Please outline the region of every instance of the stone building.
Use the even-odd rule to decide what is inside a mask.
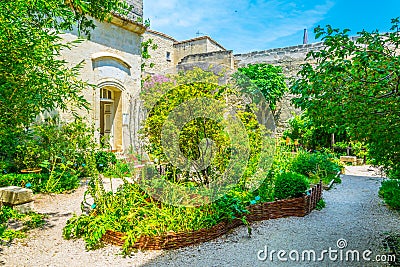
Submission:
[[[234,70],[240,67],[244,67],[249,64],[264,63],[282,67],[284,75],[288,78],[295,77],[301,66],[305,61],[307,53],[313,50],[318,50],[322,48],[322,43],[306,44],[282,48],[278,48],[241,54],[233,54],[232,50],[228,50],[211,38],[207,36],[200,37],[182,41],[178,41],[172,37],[165,34],[151,30],[147,30],[144,34],[144,40],[152,39],[154,44],[159,47],[155,50],[150,52],[151,57],[147,63],[153,63],[154,67],[145,69],[149,74],[172,72],[181,69],[191,68],[194,66],[205,68],[211,64],[216,65],[220,65]],[[283,131],[287,126],[287,121],[292,118],[294,113],[299,113],[300,110],[295,109],[291,102],[292,95],[286,94],[283,98],[277,105],[277,109],[275,115],[279,132]]]
[[[147,67],[144,69],[149,74],[171,72],[184,65],[195,65],[199,63],[205,63],[222,65],[233,70],[234,66],[234,59],[232,50],[227,50],[220,44],[208,36],[202,36],[188,40],[178,41],[172,37],[156,31],[148,29],[143,36],[143,40],[146,41],[152,39],[153,43],[157,45],[157,49],[149,51],[151,58],[146,63]],[[155,67],[148,67],[152,62]]]
[[[110,144],[112,150],[120,151],[128,148],[132,145],[137,147],[137,133],[141,112],[138,104],[141,82],[141,36],[147,29],[136,20],[143,17],[143,0],[128,0],[129,4],[135,6],[129,15],[124,17],[114,13],[110,22],[101,22],[95,21],[96,28],[92,31],[90,40],[86,40],[68,50],[63,51],[62,57],[72,66],[84,61],[83,68],[80,73],[80,78],[98,87],[94,89],[86,89],[84,96],[91,106],[89,112],[81,110],[77,113],[86,118],[88,123],[94,124],[96,130],[96,138]],[[72,41],[78,38],[76,30],[62,35],[66,41]],[[72,119],[70,114],[61,114],[62,119]]]

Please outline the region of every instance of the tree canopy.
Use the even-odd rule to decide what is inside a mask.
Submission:
[[[282,72],[282,68],[278,66],[274,66],[270,64],[260,63],[256,64],[250,64],[245,67],[239,68],[238,72],[244,75],[249,79],[243,79],[238,76],[239,78],[237,82],[241,85],[250,81],[251,84],[248,85],[248,91],[256,91],[260,90],[263,95],[269,104],[272,111],[275,111],[277,102],[281,100],[285,92],[287,92],[288,88],[285,82],[285,78]]]
[[[80,66],[68,68],[65,61],[60,58],[61,50],[70,48],[74,43],[64,43],[59,34],[76,27],[80,32],[87,35],[94,26],[92,18],[102,21],[109,18],[111,12],[116,11],[122,14],[128,7],[120,0],[100,0],[78,1],[67,0],[63,1],[57,0],[1,0],[0,5],[0,135],[0,158],[12,154],[12,148],[18,140],[18,136],[43,112],[57,109],[64,110],[70,107],[87,108],[88,104],[80,93],[88,85],[78,79]]]
[[[389,32],[383,34],[378,31],[369,32],[365,31],[359,32],[357,37],[351,38],[349,34],[350,29],[338,30],[328,25],[324,28],[320,27],[315,28],[316,38],[321,38],[325,47],[319,51],[311,51],[307,56],[307,60],[316,62],[316,64],[306,63],[298,74],[299,78],[292,83],[291,91],[298,96],[292,100],[295,105],[305,110],[315,124],[327,127],[337,132],[347,131],[354,140],[364,141],[369,145],[370,153],[374,162],[387,168],[393,176],[400,176],[400,95],[399,89],[400,81],[400,42],[399,19],[392,19],[392,26]]]

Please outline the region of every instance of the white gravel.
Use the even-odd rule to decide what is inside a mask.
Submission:
[[[294,217],[260,222],[252,224],[253,234],[249,239],[246,227],[240,227],[228,234],[216,240],[191,247],[170,251],[158,251],[138,252],[129,257],[121,257],[119,247],[109,246],[93,251],[86,251],[83,240],[71,241],[62,239],[62,229],[66,221],[73,212],[79,213],[84,188],[79,188],[76,192],[66,195],[37,195],[35,206],[38,212],[49,213],[49,222],[45,229],[32,230],[29,238],[11,245],[0,247],[0,265],[11,266],[300,266],[304,265],[319,266],[387,266],[377,262],[360,262],[330,261],[327,254],[324,262],[279,262],[275,253],[274,262],[257,260],[257,252],[267,247],[269,251],[274,250],[297,250],[300,254],[305,250],[316,250],[318,259],[321,250],[338,249],[337,240],[346,239],[348,246],[342,250],[345,254],[347,250],[358,250],[362,252],[368,249],[372,251],[371,260],[378,254],[384,254],[381,242],[384,233],[391,231],[400,232],[400,214],[388,209],[377,196],[378,189],[382,178],[373,176],[374,172],[368,170],[368,166],[359,167],[351,166],[346,168],[346,175],[342,176],[343,184],[334,185],[332,190],[324,192],[324,198],[328,206],[321,211],[314,211],[308,216],[301,218]]]

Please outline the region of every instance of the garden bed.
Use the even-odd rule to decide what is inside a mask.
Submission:
[[[171,232],[164,235],[151,237],[149,236],[141,236],[131,247],[132,249],[149,250],[176,249],[212,240],[243,224],[242,220],[236,219],[229,222],[225,221],[220,223],[208,229],[201,229],[197,231],[177,233]],[[317,203],[322,198],[322,184],[320,183],[309,190],[304,196],[297,198],[281,200],[253,205],[247,207],[249,212],[246,216],[246,220],[249,222],[280,218],[293,216],[302,217],[310,213],[315,208]],[[107,230],[102,238],[103,242],[119,246],[123,246],[125,242],[125,234],[111,230]]]

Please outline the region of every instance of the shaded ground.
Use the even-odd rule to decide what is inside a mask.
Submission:
[[[343,183],[334,186],[332,190],[323,192],[327,207],[320,211],[314,211],[308,216],[301,218],[296,217],[265,221],[252,224],[253,234],[249,239],[246,227],[239,227],[230,233],[216,240],[191,247],[172,251],[138,252],[129,257],[124,258],[119,255],[119,248],[110,246],[94,251],[85,252],[83,240],[72,241],[62,240],[62,227],[73,212],[79,213],[80,203],[85,188],[78,189],[75,193],[68,195],[46,196],[37,196],[36,205],[39,212],[50,213],[49,222],[46,228],[35,230],[27,240],[2,248],[0,259],[6,266],[299,266],[303,265],[320,266],[386,266],[386,263],[359,261],[361,262],[346,262],[346,252],[350,250],[358,250],[361,258],[364,250],[371,250],[372,254],[367,256],[374,261],[377,254],[385,254],[382,243],[385,233],[391,231],[400,233],[400,214],[388,209],[377,196],[378,189],[382,178],[374,177],[374,171],[368,171],[368,167],[347,167],[346,174],[342,177]],[[260,261],[257,256],[258,252],[266,247],[269,253],[273,250],[284,250],[288,253],[292,250],[297,250],[301,260],[301,254],[306,250],[313,250],[317,253],[316,258],[320,258],[322,250],[337,250],[339,260],[330,261],[328,253],[324,254],[325,261],[306,262],[300,261],[291,261],[288,254],[282,257],[288,258],[288,262],[280,262],[275,252],[273,263],[268,259],[264,261]],[[339,250],[337,243],[340,238],[346,240],[347,247]],[[340,250],[343,254],[343,261],[340,261]],[[296,258],[296,252],[291,253],[292,258]],[[265,257],[265,253],[261,252],[258,256]],[[332,258],[337,254],[331,253]]]

